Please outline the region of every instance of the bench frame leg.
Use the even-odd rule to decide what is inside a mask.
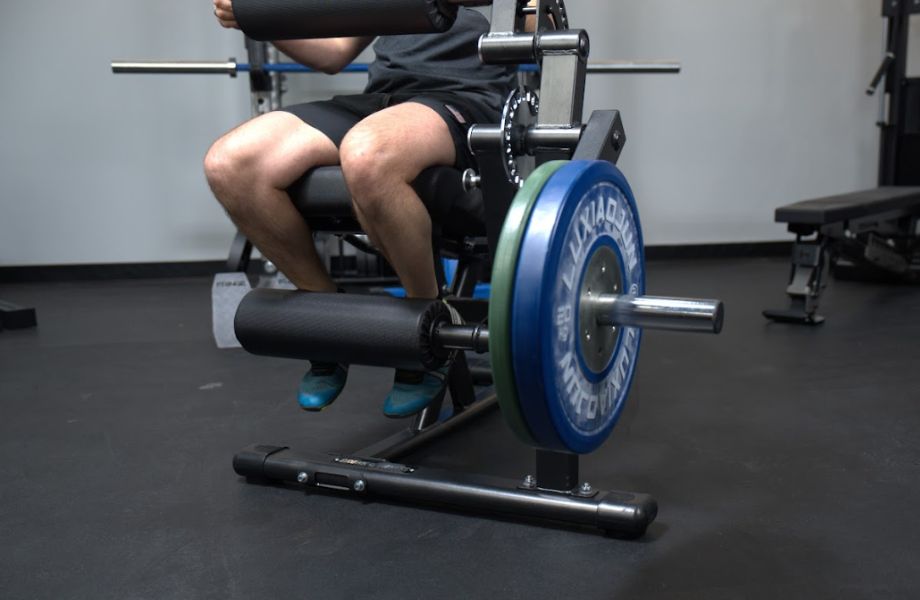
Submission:
[[[790,306],[786,309],[770,309],[762,311],[764,316],[772,321],[811,325],[818,325],[824,322],[825,318],[817,313],[821,294],[826,284],[824,280],[828,246],[827,238],[819,231],[813,239],[806,239],[804,235],[798,234],[792,253],[792,263],[789,284],[786,291],[790,299]]]

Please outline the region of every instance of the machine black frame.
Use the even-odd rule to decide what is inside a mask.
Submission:
[[[252,445],[234,455],[234,470],[247,478],[343,490],[362,495],[375,495],[405,501],[595,528],[625,536],[641,536],[657,514],[657,502],[646,494],[601,491],[579,481],[579,456],[537,449],[535,472],[516,481],[427,469],[391,462],[453,430],[497,405],[494,391],[473,389],[474,377],[462,352],[449,372],[450,406],[445,408],[443,396],[419,414],[407,430],[348,456],[300,455],[281,445]],[[539,127],[557,130],[578,130],[577,142],[572,148],[529,147],[538,163],[558,158],[601,159],[615,162],[627,140],[618,111],[596,111],[586,123],[582,124],[582,104],[588,50],[586,33],[579,30],[553,31],[553,23],[566,23],[562,0],[539,0],[537,32],[498,35],[491,46],[485,35],[480,45],[482,59],[500,62],[536,62],[542,66],[542,89],[552,89],[541,102]],[[471,299],[474,286],[489,272],[492,253],[516,187],[508,179],[502,164],[502,139],[495,127],[469,135],[480,168],[471,179],[477,182],[485,199],[487,243],[474,239],[460,245],[458,272],[450,291],[467,320],[483,314],[485,303]],[[491,33],[523,30],[523,3],[518,0],[494,0]],[[481,383],[487,383],[488,373],[476,374]]]

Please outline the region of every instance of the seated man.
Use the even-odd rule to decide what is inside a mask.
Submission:
[[[292,106],[254,118],[220,138],[206,154],[205,169],[209,185],[240,231],[301,290],[333,292],[337,289],[319,258],[309,229],[285,190],[309,170],[318,166],[340,164],[353,201],[355,214],[367,235],[393,267],[410,298],[435,298],[439,295],[431,246],[432,226],[426,208],[410,184],[426,168],[445,164],[462,170],[473,164],[465,139],[470,123],[497,123],[502,103],[516,82],[513,68],[480,64],[477,48],[480,35],[488,31],[488,20],[475,10],[461,8],[454,26],[444,34],[387,36],[377,39],[365,93]],[[275,42],[276,47],[296,61],[326,73],[338,73],[374,40],[370,38],[331,38]],[[422,410],[444,389],[446,372],[423,373],[396,371],[394,386],[384,405],[384,414],[393,417],[409,416]],[[298,399],[304,410],[320,410],[330,404],[344,388],[348,365],[313,363],[300,384]],[[223,27],[238,28],[230,0],[214,0],[215,14]]]

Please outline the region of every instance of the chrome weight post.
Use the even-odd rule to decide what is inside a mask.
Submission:
[[[602,294],[593,296],[588,292],[582,296],[581,308],[591,316],[584,331],[578,333],[597,355],[598,342],[591,344],[592,339],[597,340],[604,336],[604,330],[614,331],[619,327],[637,327],[651,330],[719,334],[722,329],[724,318],[724,304],[721,300],[637,295]],[[489,328],[481,324],[452,325],[445,321],[435,325],[432,331],[432,341],[443,351],[460,350],[482,354],[489,352]]]

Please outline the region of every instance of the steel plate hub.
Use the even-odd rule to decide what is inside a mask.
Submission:
[[[580,288],[577,328],[580,339],[580,353],[588,369],[593,373],[600,374],[608,366],[620,336],[620,328],[615,326],[599,325],[595,305],[591,301],[600,295],[621,293],[622,277],[620,263],[615,251],[608,244],[599,244],[588,260]]]

